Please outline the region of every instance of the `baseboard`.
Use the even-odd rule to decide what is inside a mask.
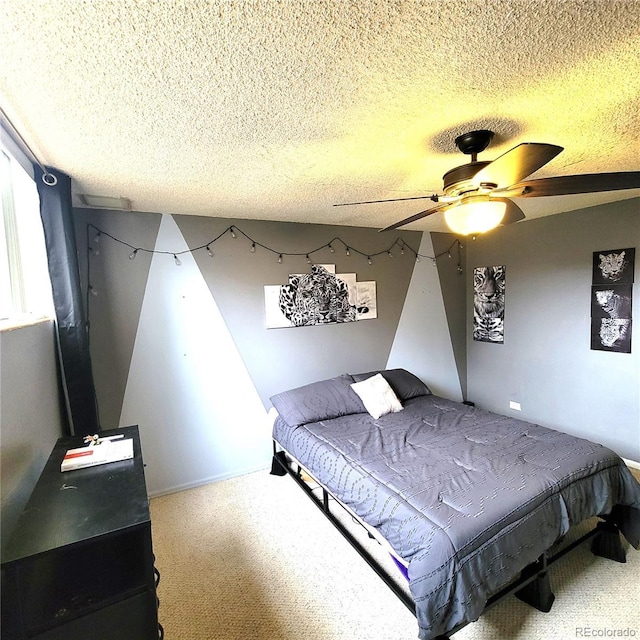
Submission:
[[[636,461],[626,459],[622,459],[630,470],[633,476],[640,482],[640,463]]]
[[[197,480],[193,482],[166,488],[161,490],[149,493],[149,499],[154,498],[175,493],[222,481],[256,472],[263,471],[269,472],[271,460],[268,465],[261,465],[254,467],[234,471]]]

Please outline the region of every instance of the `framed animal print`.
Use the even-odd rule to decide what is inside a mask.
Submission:
[[[505,305],[506,271],[505,266],[487,266],[474,268],[474,311],[473,340],[478,341],[503,344],[504,340],[504,315]]]
[[[632,300],[634,276],[635,248],[611,250],[593,252],[593,272],[591,292],[591,349],[631,354],[632,317]]]
[[[634,283],[635,248],[622,249],[602,251],[597,251],[593,253],[593,276],[592,285],[603,285],[627,283]]]
[[[335,274],[335,265],[327,265],[314,264],[309,274],[290,274],[286,285],[265,285],[265,306],[266,328],[294,327],[352,322],[365,319],[375,319],[377,315],[376,282],[358,282],[355,274]]]

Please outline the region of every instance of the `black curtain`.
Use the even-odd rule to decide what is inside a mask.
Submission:
[[[34,165],[34,173],[40,198],[40,210],[44,231],[57,325],[59,359],[68,417],[68,430],[71,435],[94,434],[100,430],[89,348],[88,329],[83,303],[74,228],[71,195],[71,178],[65,174],[47,167],[46,175],[38,165]]]

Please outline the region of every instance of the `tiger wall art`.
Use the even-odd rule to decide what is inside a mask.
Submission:
[[[478,341],[503,344],[504,340],[504,321],[506,274],[505,266],[474,267],[474,311],[473,340]]]

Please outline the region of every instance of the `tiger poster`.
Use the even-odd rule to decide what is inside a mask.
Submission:
[[[473,340],[500,344],[504,343],[504,321],[506,274],[505,266],[487,266],[474,268],[474,311]]]

